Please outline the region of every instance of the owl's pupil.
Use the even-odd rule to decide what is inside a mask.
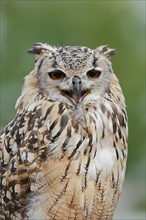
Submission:
[[[59,72],[55,72],[54,74],[56,78],[60,78],[62,75],[63,74]]]

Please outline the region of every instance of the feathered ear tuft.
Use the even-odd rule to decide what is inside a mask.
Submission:
[[[106,45],[101,45],[103,46],[98,46],[100,47],[96,48],[95,52],[96,51],[100,54],[106,56],[108,58],[113,57],[111,56],[115,55],[115,49],[112,49],[110,48]]]
[[[35,43],[31,46],[33,47],[31,48],[26,52],[31,53],[37,55],[39,55],[43,52],[47,51],[51,52],[55,51],[55,49],[47,44],[45,43],[46,44],[42,43]]]

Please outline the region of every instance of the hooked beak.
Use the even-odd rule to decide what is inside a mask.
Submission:
[[[74,76],[72,80],[72,89],[70,90],[62,90],[61,93],[68,98],[73,102],[73,104],[77,105],[81,99],[82,100],[89,92],[89,89],[83,90],[82,91],[81,84],[81,78],[77,76]]]
[[[76,102],[78,103],[81,97],[81,81],[80,77],[76,76],[75,75],[72,81],[73,87],[73,95]]]

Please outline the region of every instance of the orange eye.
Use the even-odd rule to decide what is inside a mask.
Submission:
[[[93,69],[91,71],[90,69],[87,73],[87,76],[91,78],[95,78],[94,79],[99,77],[101,73],[101,71]]]
[[[62,71],[58,70],[54,70],[54,71],[48,73],[51,79],[55,80],[59,80],[64,78],[66,76]]]

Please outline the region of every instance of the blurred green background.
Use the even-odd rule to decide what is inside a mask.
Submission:
[[[112,58],[113,68],[119,79],[126,99],[129,122],[129,153],[126,178],[122,197],[116,214],[115,219],[136,219],[138,220],[145,219],[144,213],[145,205],[145,130],[145,69],[145,10],[145,1],[92,1],[5,1],[1,1],[1,76],[1,89],[0,93],[1,109],[1,123],[0,128],[4,127],[15,115],[14,105],[21,92],[24,76],[28,74],[33,67],[34,57],[25,52],[29,49],[34,42],[46,42],[52,45],[82,45],[94,48],[102,44],[106,44],[113,48],[116,48],[116,56]]]

